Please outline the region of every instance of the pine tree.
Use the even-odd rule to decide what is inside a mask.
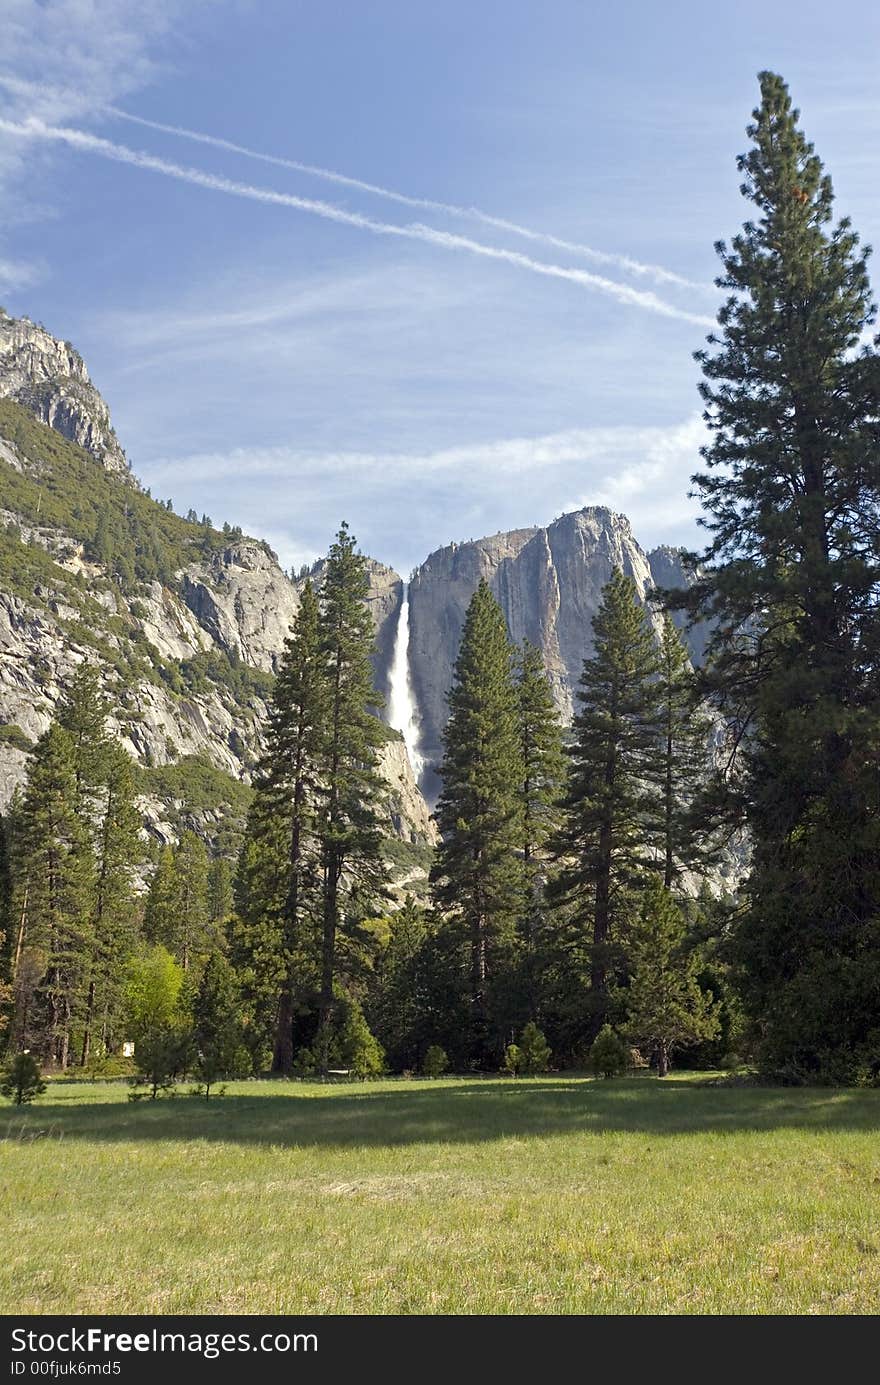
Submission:
[[[322,800],[319,822],[322,862],[322,922],[321,973],[318,1027],[322,1069],[327,1070],[330,1027],[334,1006],[338,934],[345,918],[353,924],[385,890],[385,869],[381,858],[380,807],[385,790],[377,769],[378,751],[384,740],[384,731],[375,714],[382,702],[373,688],[371,658],[374,642],[372,620],[366,605],[369,588],[365,557],[357,551],[355,540],[343,523],[329,552],[321,592],[321,648],[329,686],[321,780]]]
[[[174,855],[174,880],[176,919],[173,951],[179,960],[185,973],[208,952],[216,941],[216,932],[211,929],[208,906],[208,860],[204,842],[192,832],[184,831]]]
[[[219,925],[225,922],[233,911],[232,869],[228,860],[221,856],[216,856],[210,862],[208,876],[208,915],[210,923]]]
[[[8,1035],[13,991],[14,934],[13,911],[13,889],[9,855],[9,840],[7,822],[0,813],[0,1054],[4,1051]]]
[[[656,1056],[658,1077],[666,1077],[673,1048],[684,1043],[712,1038],[717,1030],[717,1016],[709,998],[700,988],[698,975],[702,961],[695,951],[687,949],[685,916],[666,887],[656,876],[645,887],[628,948],[631,979],[627,997],[629,1031],[637,1044],[650,1044]]]
[[[263,1072],[272,1065],[278,1030],[279,1001],[290,973],[290,959],[284,947],[284,911],[289,889],[288,864],[289,837],[286,818],[274,795],[269,794],[262,779],[258,778],[248,817],[235,878],[235,913],[229,927],[229,956],[239,982],[242,1004],[243,1041],[250,1053],[255,1072]],[[312,988],[300,974],[300,987],[317,992],[318,963],[316,946],[312,951]]]
[[[12,1056],[0,1074],[0,1093],[20,1106],[31,1102],[46,1090],[46,1084],[42,1079],[39,1066],[35,1057],[26,1050]]]
[[[94,886],[94,866],[87,826],[76,810],[77,796],[74,744],[66,731],[55,722],[35,746],[21,810],[21,859],[17,890],[21,912],[20,963],[26,950],[28,965],[17,973],[16,1034],[21,1046],[38,1047],[41,1053],[64,1068],[68,1066],[73,1025],[94,949],[90,903]]]
[[[238,987],[234,972],[225,956],[219,952],[213,952],[207,961],[192,1003],[192,1039],[197,1055],[198,1073],[205,1090],[205,1099],[209,1099],[211,1086],[221,1077],[229,1075],[234,1069],[241,1036],[238,1008]]]
[[[144,907],[143,930],[144,939],[151,944],[172,948],[176,937],[177,915],[176,880],[173,847],[166,845],[161,850],[151,876]]]
[[[106,727],[109,706],[102,692],[99,673],[94,664],[82,663],[76,669],[58,711],[57,720],[69,736],[72,750],[76,787],[76,809],[95,829],[96,805],[95,800],[104,782],[104,758],[111,743]]]
[[[444,734],[444,755],[440,770],[442,790],[435,814],[442,836],[432,873],[435,903],[462,923],[468,942],[472,1058],[485,1062],[498,1051],[501,1035],[491,1032],[489,985],[509,962],[515,927],[523,912],[525,893],[520,849],[523,840],[520,789],[525,780],[520,741],[517,695],[512,676],[512,651],[502,611],[485,581],[481,581],[467,609],[449,702],[449,717]]]
[[[616,569],[604,589],[593,627],[594,653],[584,663],[578,694],[580,709],[575,719],[563,824],[553,843],[561,868],[552,890],[558,903],[571,905],[571,922],[580,933],[589,933],[592,1034],[600,1029],[609,1010],[609,974],[617,955],[616,936],[627,909],[630,892],[651,862],[649,819],[656,798],[649,783],[656,770],[660,722],[657,685],[658,659],[655,639],[632,578]]]
[[[284,824],[285,886],[280,918],[285,975],[278,1002],[273,1069],[290,1074],[293,1067],[293,1024],[298,990],[305,992],[309,971],[305,958],[313,954],[321,899],[321,840],[318,829],[329,707],[329,685],[326,651],[322,648],[319,605],[310,581],[305,583],[291,636],[286,642],[274,690],[265,752],[258,780],[258,789]]]
[[[697,843],[698,825],[694,819],[694,809],[698,796],[708,777],[711,727],[707,716],[701,711],[697,680],[681,637],[669,614],[665,612],[659,647],[657,685],[661,725],[659,750],[654,778],[658,788],[656,826],[659,848],[662,854],[664,882],[667,891],[680,878],[681,872],[698,864],[699,854]]]
[[[99,1019],[101,1043],[105,1052],[111,1041],[121,1002],[121,980],[126,960],[135,942],[135,874],[143,855],[140,839],[140,818],[135,805],[134,769],[129,756],[117,743],[110,743],[104,751],[101,768],[103,780],[95,858],[91,929],[93,948],[86,1000],[80,1061],[85,1067],[90,1057],[95,1022]]]
[[[738,161],[744,195],[759,213],[720,253],[724,270],[717,284],[730,293],[718,316],[721,331],[699,355],[710,442],[703,452],[707,470],[693,479],[710,518],[705,577],[694,587],[690,605],[715,621],[713,686],[740,734],[742,796],[755,847],[747,907],[736,936],[744,999],[764,1063],[839,1076],[850,1075],[872,1043],[879,1022],[880,806],[876,768],[880,567],[876,519],[880,490],[880,362],[875,351],[855,347],[875,316],[864,254],[846,217],[833,226],[833,192],[779,75],[760,74],[761,102],[747,131],[753,146]]]
[[[562,732],[541,651],[526,640],[517,652],[516,665],[517,721],[522,771],[519,793],[520,805],[520,839],[525,879],[525,894],[522,924],[523,971],[525,1008],[531,1019],[538,1013],[539,1003],[538,957],[545,914],[543,896],[548,866],[547,841],[559,825],[559,806],[565,778],[565,758],[562,747]]]

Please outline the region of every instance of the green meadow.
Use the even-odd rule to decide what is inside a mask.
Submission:
[[[295,1082],[240,1082],[209,1102],[190,1096],[130,1103],[125,1084],[55,1082],[31,1108],[0,1110],[0,1177],[4,1252],[0,1264],[0,1312],[8,1313],[344,1313],[348,1314],[873,1313],[880,1297],[880,1091],[722,1087],[688,1076],[601,1081],[561,1076],[529,1079],[455,1079],[328,1086]]]

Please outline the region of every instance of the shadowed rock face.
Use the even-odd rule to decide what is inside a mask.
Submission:
[[[28,409],[36,418],[92,454],[107,470],[118,474],[133,484],[127,461],[111,424],[107,405],[91,381],[84,362],[76,350],[28,319],[13,319],[0,308],[0,397],[10,398]]]
[[[528,640],[542,650],[558,708],[564,720],[570,722],[583,661],[592,651],[592,621],[601,600],[601,591],[616,566],[632,577],[642,598],[659,582],[675,586],[684,580],[680,557],[673,549],[658,550],[657,572],[633,536],[628,519],[599,506],[560,516],[551,526],[513,531],[438,550],[415,572],[410,587],[410,652],[412,679],[421,718],[422,750],[429,763],[437,763],[441,753],[441,737],[447,714],[446,693],[451,684],[466,608],[481,578],[487,581],[502,607],[513,641]],[[429,775],[425,785],[429,799],[436,794],[436,778]]]

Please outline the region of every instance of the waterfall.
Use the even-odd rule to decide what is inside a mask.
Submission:
[[[409,656],[409,596],[408,583],[404,583],[390,672],[390,692],[388,710],[388,720],[391,727],[402,733],[414,776],[418,782],[424,768],[424,758],[419,752],[419,728],[417,711],[410,673]]]

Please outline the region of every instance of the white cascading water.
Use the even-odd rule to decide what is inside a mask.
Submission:
[[[424,766],[424,759],[419,750],[419,729],[416,705],[410,673],[409,656],[409,595],[408,584],[404,582],[400,610],[390,671],[390,690],[388,712],[388,719],[390,726],[402,733],[415,779],[419,782]]]

